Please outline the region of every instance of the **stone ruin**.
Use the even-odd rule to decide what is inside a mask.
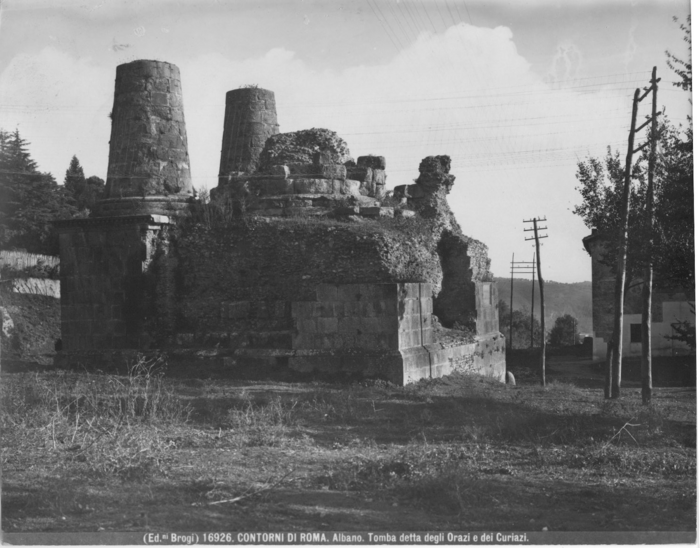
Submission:
[[[486,246],[462,234],[445,198],[455,181],[448,156],[430,156],[422,160],[416,182],[387,191],[384,157],[366,154],[353,161],[346,143],[331,130],[316,129],[279,134],[274,92],[252,87],[227,92],[218,186],[206,205],[193,200],[178,67],[156,61],[137,61],[117,67],[107,193],[90,218],[55,222],[61,238],[62,350],[56,354],[57,367],[117,367],[136,353],[166,353],[170,367],[192,376],[218,374],[252,378],[273,375],[304,378],[308,374],[381,378],[400,384],[465,370],[505,380],[505,344],[498,326],[496,285],[492,280]]]

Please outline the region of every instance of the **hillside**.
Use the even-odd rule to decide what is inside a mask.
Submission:
[[[579,325],[579,332],[589,334],[592,330],[592,299],[591,295],[592,287],[591,282],[565,283],[545,281],[545,291],[546,318],[545,323],[547,329],[551,329],[556,318],[568,313],[578,319]],[[513,307],[515,310],[522,309],[530,311],[531,306],[532,284],[531,280],[515,278],[514,283]],[[498,284],[498,295],[510,307],[510,278],[500,278],[496,277],[495,280]],[[538,284],[535,280],[535,314],[538,319],[540,305]]]

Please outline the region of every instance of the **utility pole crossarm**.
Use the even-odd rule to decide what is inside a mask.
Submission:
[[[635,149],[633,150],[633,154],[644,148],[650,144],[650,141],[648,141],[646,142]]]
[[[652,122],[652,118],[649,118],[649,119],[635,130],[635,132],[639,132],[641,130],[645,127]]]

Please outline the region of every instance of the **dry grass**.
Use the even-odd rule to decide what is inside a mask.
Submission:
[[[646,530],[652,522],[657,530],[692,530],[695,526],[695,390],[659,389],[653,407],[643,407],[634,392],[615,402],[605,402],[597,391],[566,384],[505,386],[480,377],[452,376],[400,388],[383,382],[348,385],[263,383],[217,380],[169,381],[159,373],[162,363],[140,360],[126,376],[61,373],[4,375],[0,418],[3,440],[3,526],[5,530],[147,530],[154,527],[186,530],[405,529],[477,528],[490,529]]]

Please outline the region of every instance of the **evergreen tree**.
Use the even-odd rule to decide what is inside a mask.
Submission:
[[[72,203],[76,206],[78,210],[83,209],[80,205],[81,197],[85,192],[86,186],[86,179],[84,175],[83,169],[76,155],[74,155],[71,160],[64,179],[64,187]]]
[[[18,130],[8,133],[0,130],[0,245],[4,248],[24,249],[31,252],[54,254],[58,254],[58,242],[50,221],[61,218],[69,218],[75,214],[76,208],[70,204],[64,188],[59,186],[50,173],[42,173],[28,151],[29,143],[21,137]]]
[[[94,176],[86,178],[82,167],[77,157],[75,154],[72,158],[64,180],[64,186],[70,198],[71,202],[77,209],[80,216],[87,216],[97,200],[99,200],[104,190],[105,184],[101,178]]]

